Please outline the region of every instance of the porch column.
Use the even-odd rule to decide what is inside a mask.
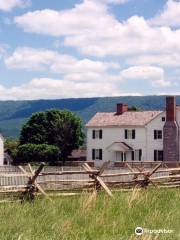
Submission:
[[[125,160],[125,152],[122,152],[122,162],[126,161]]]

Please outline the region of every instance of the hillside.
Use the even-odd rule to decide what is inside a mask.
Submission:
[[[165,103],[165,96],[151,96],[137,97],[127,96],[125,97],[114,97],[92,98],[66,99],[52,100],[45,100],[23,101],[0,101],[0,129],[4,136],[13,137],[18,137],[22,124],[30,117],[32,113],[49,109],[55,108],[56,109],[68,109],[78,114],[82,119],[85,124],[96,112],[101,111],[115,111],[116,103],[124,102],[129,104],[129,106],[134,105],[138,107],[142,110],[159,110],[164,109]],[[180,104],[180,95],[177,98],[177,104]]]

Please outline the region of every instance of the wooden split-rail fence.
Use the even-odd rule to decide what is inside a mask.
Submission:
[[[21,201],[28,200],[33,200],[35,196],[41,194],[51,200],[51,195],[55,195],[53,191],[59,195],[67,195],[69,196],[78,194],[81,190],[94,191],[98,192],[103,189],[110,197],[113,197],[113,190],[117,190],[126,191],[131,190],[134,188],[143,188],[147,189],[149,186],[153,186],[157,188],[161,188],[180,187],[180,165],[175,168],[162,167],[162,163],[158,163],[153,166],[153,168],[146,168],[141,165],[141,167],[135,165],[125,164],[124,168],[115,168],[109,167],[109,162],[105,162],[99,169],[93,168],[86,163],[83,164],[82,167],[46,167],[43,163],[35,169],[29,164],[26,166],[21,166],[15,167],[11,166],[4,168],[0,168],[0,194],[18,194],[18,196]]]

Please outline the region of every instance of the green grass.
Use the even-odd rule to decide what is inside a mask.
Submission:
[[[163,239],[176,240],[180,239],[180,189],[156,190],[149,189],[138,192],[118,192],[114,193],[115,198],[111,199],[104,193],[99,194],[97,197],[89,198],[89,195],[85,195],[69,197],[58,197],[53,199],[53,203],[43,198],[37,199],[32,203],[0,203],[0,239],[5,240],[10,240],[14,239],[23,240],[54,240],[58,239],[65,240],[127,240],[142,239],[146,240],[155,239]],[[149,229],[171,229],[175,232],[171,234],[144,234],[141,236],[135,236],[134,229],[139,226]]]

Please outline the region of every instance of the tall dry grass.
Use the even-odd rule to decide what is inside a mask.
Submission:
[[[82,194],[81,196],[61,197],[54,198],[53,203],[45,199],[38,199],[33,203],[26,203],[22,205],[19,203],[6,203],[0,204],[0,239],[5,240],[54,240],[58,239],[65,240],[134,240],[138,239],[145,240],[152,240],[156,239],[169,240],[180,240],[180,189],[162,190],[151,189],[138,191],[136,188],[131,192],[116,192],[114,199],[110,199],[105,193]],[[134,232],[137,226],[148,229],[172,229],[174,234],[144,234],[141,236],[136,236]]]

